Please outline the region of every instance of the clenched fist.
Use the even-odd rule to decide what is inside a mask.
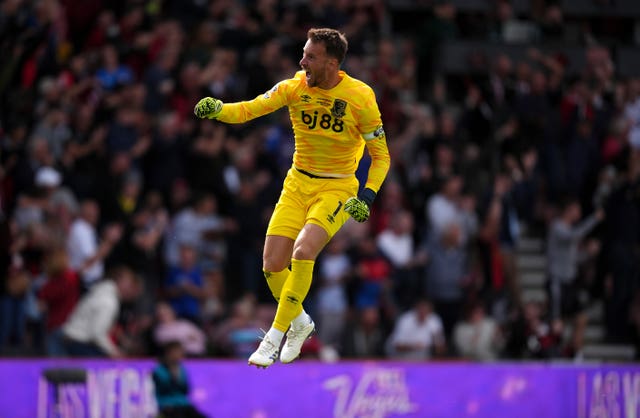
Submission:
[[[199,118],[207,118],[211,119],[215,118],[219,114],[221,110],[223,105],[223,101],[210,97],[206,97],[198,101],[198,102],[194,108],[194,114]]]

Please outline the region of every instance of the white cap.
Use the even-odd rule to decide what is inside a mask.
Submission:
[[[43,187],[58,187],[61,183],[61,176],[58,171],[51,167],[41,167],[37,172],[35,178],[35,182],[36,186]]]

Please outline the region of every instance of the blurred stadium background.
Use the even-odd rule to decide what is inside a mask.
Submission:
[[[251,99],[296,72],[308,28],[326,26],[344,30],[350,43],[344,70],[375,88],[392,156],[391,170],[367,224],[349,223],[320,256],[307,308],[321,328],[303,349],[303,358],[329,362],[346,359],[419,361],[420,366],[445,362],[564,364],[634,363],[640,354],[640,5],[637,0],[206,0],[6,0],[0,4],[0,40],[3,64],[0,72],[0,354],[8,365],[11,359],[68,356],[62,329],[79,301],[107,276],[135,274],[145,287],[140,298],[122,301],[110,337],[124,358],[155,358],[168,340],[181,339],[190,358],[243,360],[253,350],[275,309],[261,272],[262,237],[294,147],[286,110],[243,125],[230,126],[192,117],[193,105],[204,95],[231,101]],[[191,283],[187,292],[176,285],[185,276]],[[367,156],[356,175],[366,176]]]

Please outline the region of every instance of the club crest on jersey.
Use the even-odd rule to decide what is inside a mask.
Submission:
[[[304,94],[300,96],[301,101],[304,103],[309,103],[312,99],[312,97],[308,95]]]
[[[346,101],[339,99],[335,99],[333,103],[333,106],[330,111],[332,115],[336,118],[341,118],[345,116],[347,103]]]

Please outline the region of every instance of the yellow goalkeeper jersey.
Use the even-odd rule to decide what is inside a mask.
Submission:
[[[288,107],[295,138],[294,167],[319,176],[332,177],[345,177],[354,175],[366,145],[372,160],[365,186],[377,192],[385,178],[390,164],[390,159],[380,114],[373,90],[363,82],[351,77],[343,71],[339,72],[341,80],[334,88],[327,90],[316,87],[307,87],[305,71],[298,71],[293,78],[281,81],[270,90],[252,100],[234,103],[225,103],[215,119],[228,123],[242,123],[274,111],[284,106]]]

